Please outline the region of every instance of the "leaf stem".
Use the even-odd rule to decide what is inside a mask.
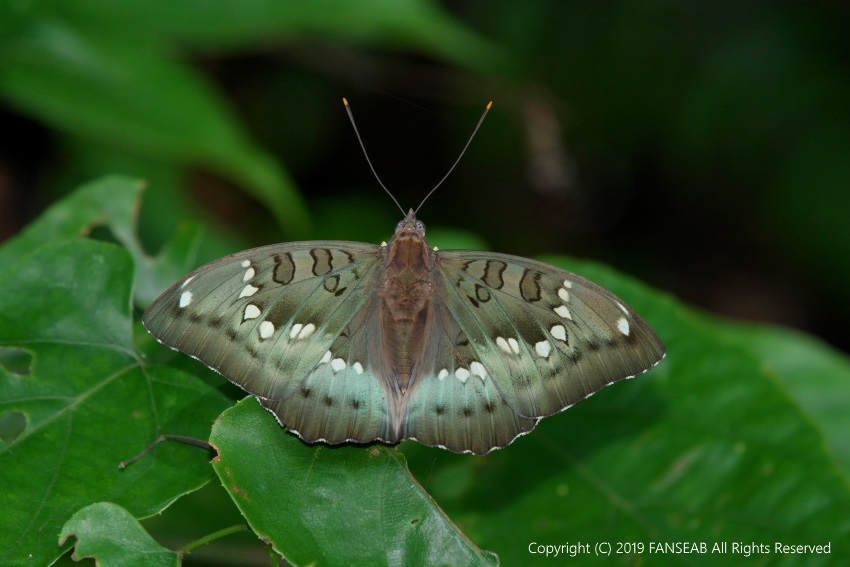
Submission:
[[[207,535],[186,545],[177,552],[183,555],[191,553],[191,551],[199,547],[207,544],[217,539],[236,533],[249,530],[248,524],[238,524],[217,531]]]

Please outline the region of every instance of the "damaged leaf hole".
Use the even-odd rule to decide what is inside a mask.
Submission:
[[[19,411],[10,411],[0,415],[0,442],[5,443],[12,443],[25,431],[27,423],[26,417],[24,413]]]
[[[86,235],[88,238],[120,245],[121,243],[118,237],[108,225],[104,224],[97,224],[90,227]]]
[[[18,376],[30,376],[33,357],[31,353],[23,349],[12,347],[0,347],[0,367],[4,368],[8,371]]]

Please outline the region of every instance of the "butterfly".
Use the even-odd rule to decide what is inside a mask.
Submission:
[[[239,252],[202,266],[164,292],[143,315],[144,326],[163,344],[196,358],[251,394],[287,429],[309,443],[382,442],[393,445],[407,438],[456,452],[486,454],[531,431],[543,417],[558,413],[612,383],[641,374],[656,365],[666,354],[661,339],[634,310],[610,291],[573,272],[532,259],[484,251],[438,250],[426,241],[424,225],[411,209],[397,226],[392,239],[379,245],[347,241],[310,241],[275,244]]]

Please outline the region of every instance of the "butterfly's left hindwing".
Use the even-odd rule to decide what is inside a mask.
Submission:
[[[367,287],[375,280],[373,271],[380,266],[380,247],[357,242],[318,241],[268,246],[240,252],[201,267],[164,293],[143,316],[144,325],[161,343],[194,357],[259,398],[262,404],[276,414],[283,425],[310,441],[323,440],[334,443],[350,440],[367,441],[386,437],[389,428],[383,388],[378,380],[365,372],[370,363],[362,320],[375,293]]]
[[[367,302],[355,315],[330,345],[316,366],[298,384],[294,393],[286,397],[260,398],[261,404],[276,415],[281,425],[295,432],[308,442],[323,441],[334,444],[346,441],[367,442],[378,440],[397,442],[389,411],[390,406],[383,378],[375,373],[375,368],[382,368],[378,357],[381,351],[378,344],[381,335],[376,332],[374,297],[369,296]]]
[[[410,393],[411,398],[406,413],[401,438],[413,438],[426,445],[437,446],[457,452],[471,452],[475,454],[485,454],[494,448],[507,446],[519,435],[529,432],[536,426],[538,419],[520,416],[507,403],[490,376],[486,375],[479,361],[483,358],[476,353],[458,322],[458,314],[450,312],[446,303],[436,302],[435,324],[430,330],[426,359],[430,364],[424,367]]]

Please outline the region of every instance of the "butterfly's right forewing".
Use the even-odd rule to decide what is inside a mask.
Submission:
[[[385,436],[388,429],[384,392],[379,382],[358,372],[370,366],[367,332],[375,283],[374,270],[381,268],[379,246],[354,242],[316,241],[267,246],[241,252],[201,267],[162,295],[144,315],[143,323],[160,342],[196,358],[260,399],[262,404],[276,414],[281,423],[308,441],[323,440],[338,443],[346,440],[371,441]]]

